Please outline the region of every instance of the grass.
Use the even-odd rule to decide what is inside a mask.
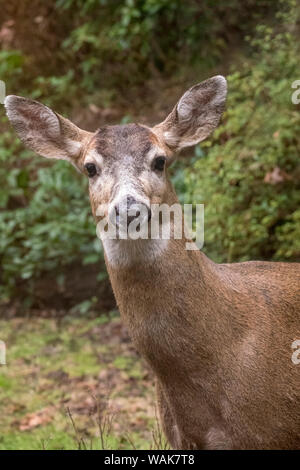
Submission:
[[[13,318],[9,320],[0,320],[0,339],[6,342],[6,366],[0,366],[0,449],[76,449],[80,448],[107,449],[148,449],[164,445],[160,432],[156,430],[153,377],[134,349],[125,329],[118,316],[114,315],[95,318],[66,316],[62,318]]]

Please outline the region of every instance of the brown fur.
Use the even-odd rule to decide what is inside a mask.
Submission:
[[[167,247],[153,262],[138,258],[127,265],[113,265],[106,256],[107,267],[121,315],[128,327],[136,347],[152,367],[156,376],[158,401],[163,428],[172,448],[180,449],[300,449],[300,366],[292,363],[292,342],[300,337],[300,264],[257,262],[217,265],[199,251],[186,251],[185,240],[171,239]],[[52,158],[58,145],[62,150],[62,158],[68,158],[81,172],[87,158],[94,158],[90,152],[95,151],[105,160],[101,169],[97,163],[102,176],[90,184],[91,206],[95,215],[98,204],[111,204],[122,178],[127,178],[139,194],[151,202],[172,204],[178,200],[165,172],[159,176],[152,175],[147,158],[147,151],[166,156],[168,165],[172,160],[174,151],[203,139],[216,127],[224,106],[226,91],[223,78],[215,77],[187,91],[165,121],[151,130],[135,124],[102,128],[93,135],[79,129],[44,106],[18,97],[9,97],[6,103],[8,115],[23,141],[44,156]],[[45,130],[45,116],[49,118],[50,128]],[[68,145],[69,139],[80,145]],[[150,241],[145,241],[141,253],[147,246]]]
[[[173,240],[163,256],[150,266],[136,265],[130,268],[112,268],[108,263],[108,270],[118,305],[137,348],[154,369],[158,384],[158,399],[164,430],[173,448],[194,449],[291,449],[300,447],[300,417],[299,368],[291,362],[291,343],[300,336],[299,326],[300,314],[300,270],[298,264],[252,262],[227,265],[216,265],[201,252],[185,250],[182,240]]]

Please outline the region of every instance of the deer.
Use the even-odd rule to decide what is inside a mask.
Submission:
[[[158,410],[162,429],[171,448],[180,450],[225,449],[300,449],[300,368],[291,361],[291,344],[300,337],[300,263],[254,261],[220,264],[213,262],[199,249],[186,250],[186,243],[194,243],[186,234],[177,239],[172,234],[168,239],[102,238],[104,257],[118,307],[136,348],[152,369],[155,375]],[[4,103],[9,120],[23,143],[42,157],[65,159],[88,178],[91,207],[96,223],[114,213],[116,227],[121,214],[127,214],[132,223],[140,211],[132,215],[132,208],[137,206],[145,209],[144,226],[150,226],[153,205],[179,203],[169,177],[169,167],[181,150],[195,145],[207,138],[218,125],[225,108],[227,89],[227,80],[220,74],[197,84],[186,91],[163,122],[151,127],[141,124],[106,125],[93,132],[82,130],[70,121],[38,102],[14,95],[7,96]],[[102,216],[96,215],[100,205]]]

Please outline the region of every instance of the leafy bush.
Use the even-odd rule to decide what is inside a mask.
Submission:
[[[215,260],[226,261],[257,259],[294,260],[300,257],[300,168],[299,164],[300,142],[300,109],[290,101],[294,90],[290,86],[299,76],[299,39],[297,31],[298,12],[296,8],[297,2],[289,1],[287,11],[278,15],[278,24],[276,29],[261,25],[257,26],[257,34],[250,44],[255,51],[251,61],[246,62],[228,77],[229,91],[227,107],[223,123],[215,133],[212,139],[201,145],[203,155],[186,174],[186,184],[189,189],[189,199],[205,203],[205,249]]]
[[[242,42],[246,32],[250,34],[257,19],[268,15],[272,17],[278,6],[278,0],[229,0],[225,2],[190,0],[184,2],[177,0],[58,0],[54,2],[49,0],[23,0],[23,8],[17,8],[17,0],[12,0],[15,8],[3,5],[4,32],[1,28],[0,47],[4,36],[4,51],[0,52],[0,77],[9,83],[10,92],[25,90],[37,98],[51,98],[52,104],[60,103],[65,109],[76,102],[84,103],[88,99],[102,106],[103,89],[110,91],[114,96],[144,83],[149,78],[172,76],[186,66],[195,65],[203,71],[220,63],[225,53],[237,43]],[[1,54],[12,55],[17,60],[15,48],[22,59],[21,81],[2,72]]]
[[[31,152],[21,149],[21,145],[17,140],[13,140],[10,133],[4,133],[1,137],[0,148],[0,230],[1,234],[0,245],[1,272],[0,295],[8,298],[15,290],[16,282],[22,280],[32,281],[28,283],[28,293],[34,288],[34,281],[45,271],[53,271],[61,274],[61,268],[75,260],[80,260],[84,263],[95,263],[101,258],[101,247],[96,235],[88,200],[86,182],[68,163],[60,161],[53,164],[42,166],[39,158],[32,158]]]
[[[76,73],[84,90],[93,94],[100,84],[104,86],[109,83],[118,89],[124,90],[139,83],[143,83],[145,79],[160,74],[169,75],[184,65],[196,62],[207,68],[219,63],[228,45],[238,39],[242,39],[246,31],[251,30],[257,16],[263,16],[271,10],[276,10],[279,1],[261,0],[247,0],[242,3],[236,0],[221,2],[190,0],[183,2],[179,0],[117,0],[112,2],[107,0],[57,0],[56,4],[58,11],[65,15],[67,11],[71,18],[76,17],[62,44],[64,52],[68,57],[76,55],[77,62]]]
[[[146,79],[161,75],[167,80],[176,72],[183,77],[189,74],[189,66],[207,68],[222,62],[222,54],[246,32],[251,33],[255,20],[269,14],[271,23],[279,1],[257,0],[218,2],[189,0],[185,2],[165,0],[58,0],[54,3],[37,0],[31,5],[29,10],[21,9],[21,18],[16,17],[6,28],[15,28],[7,40],[16,39],[0,51],[0,78],[7,83],[7,93],[16,93],[38,99],[67,115],[76,102],[77,108],[88,100],[106,107],[120,90],[131,90],[138,84],[144,85]],[[196,149],[197,162],[194,169],[186,172],[185,178],[182,164],[175,166],[173,177],[182,202],[188,197],[206,203],[206,249],[217,260],[247,259],[251,257],[289,259],[299,256],[299,180],[297,176],[299,112],[295,106],[290,104],[291,82],[297,78],[297,42],[294,17],[286,15],[281,20],[281,30],[276,33],[268,27],[258,27],[258,35],[250,44],[247,52],[255,56],[229,77],[229,101],[224,123],[209,142]],[[0,294],[8,298],[16,293],[16,283],[23,280],[29,293],[34,290],[36,281],[44,271],[62,274],[62,267],[73,261],[92,263],[103,258],[88,203],[85,180],[64,162],[49,163],[24,149],[11,129],[7,131],[6,122],[0,125],[5,130],[0,137]],[[5,19],[10,19],[10,8],[4,6]],[[274,186],[265,181],[270,181],[284,179]],[[31,34],[34,20],[34,39]]]

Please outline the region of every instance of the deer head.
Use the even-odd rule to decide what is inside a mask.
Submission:
[[[39,154],[47,158],[55,158],[68,160],[82,173],[89,178],[89,191],[92,209],[95,216],[99,205],[102,209],[102,217],[113,218],[117,224],[121,214],[126,214],[126,223],[131,222],[143,207],[145,216],[142,223],[147,224],[151,217],[151,208],[152,204],[171,203],[175,196],[167,176],[167,168],[173,160],[175,153],[188,146],[194,145],[206,138],[216,127],[223,111],[226,97],[226,80],[221,76],[216,76],[192,87],[182,96],[172,111],[163,122],[151,128],[143,125],[131,124],[102,127],[93,133],[82,130],[65,118],[38,102],[12,95],[6,98],[5,105],[8,117],[24,144]],[[139,209],[133,212],[132,208]]]

